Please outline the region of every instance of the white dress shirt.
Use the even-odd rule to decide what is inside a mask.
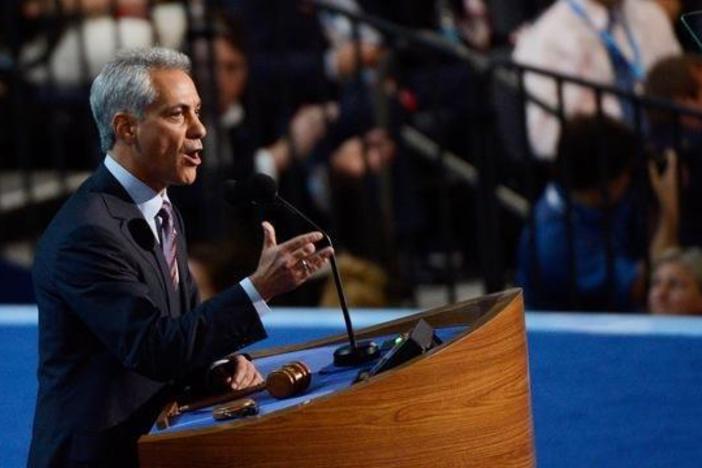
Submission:
[[[567,0],[558,0],[518,36],[512,59],[519,63],[539,67],[603,84],[614,85],[615,77],[608,53],[597,32],[607,28],[608,12],[606,8],[593,0],[575,0],[591,20],[591,25],[575,12]],[[623,0],[621,8],[634,42],[639,49],[642,69],[646,72],[660,59],[682,53],[668,18],[656,2],[649,0]],[[560,129],[557,118],[533,104],[528,106],[527,117],[530,143],[537,157],[544,159],[553,158]],[[596,112],[596,95],[588,89],[574,84],[563,87],[564,95],[564,113],[567,118],[578,114],[590,114]],[[525,80],[526,89],[530,94],[556,108],[557,102],[557,90],[555,80],[534,74],[527,74]],[[634,51],[623,24],[617,22],[610,32],[622,53],[630,60],[634,60]],[[617,97],[607,94],[603,100],[603,112],[616,118],[621,117],[621,109]]]

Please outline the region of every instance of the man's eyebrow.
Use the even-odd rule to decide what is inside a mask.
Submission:
[[[166,107],[165,106],[165,111],[170,111],[174,110],[192,108],[196,109],[196,110],[201,108],[203,104],[199,101],[191,105],[191,104],[183,102],[182,102],[170,105]]]

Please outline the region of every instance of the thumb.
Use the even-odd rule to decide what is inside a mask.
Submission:
[[[658,182],[659,176],[656,163],[654,160],[649,160],[648,163],[648,169],[649,179],[654,189],[655,189]]]
[[[264,249],[273,247],[277,245],[275,230],[273,226],[269,222],[265,221],[262,224],[264,237],[263,242],[263,247]]]
[[[676,151],[670,149],[668,150],[667,150],[665,155],[669,166],[672,173],[677,173],[677,169],[678,159]]]

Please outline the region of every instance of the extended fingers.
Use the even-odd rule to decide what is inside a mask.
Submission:
[[[313,273],[323,267],[325,264],[333,254],[334,252],[332,247],[327,247],[312,255],[308,256],[305,260],[309,266],[309,274]]]
[[[677,167],[678,161],[677,154],[674,150],[670,149],[666,151],[665,155],[669,169],[668,174],[671,174],[671,176],[677,176]]]
[[[649,162],[648,160],[648,168],[649,178],[654,188],[656,188],[659,182],[660,176],[658,172],[657,164],[654,160],[650,160]]]
[[[294,251],[289,253],[289,259],[290,265],[297,263],[315,253],[316,249],[315,245],[313,243],[309,243],[304,245],[300,248]]]
[[[324,236],[319,232],[312,232],[304,234],[295,237],[279,245],[280,248],[283,253],[294,253],[299,250],[302,250],[306,248],[309,250],[309,244],[313,244],[321,240]],[[314,245],[312,245],[312,251],[307,254],[314,252]]]
[[[333,247],[327,247],[311,255],[307,256],[298,261],[298,264],[302,266],[303,277],[305,278],[322,268],[327,261],[333,254]]]
[[[328,259],[332,257],[334,253],[333,247],[326,247],[313,255],[308,256],[306,259],[309,262],[314,266],[318,268],[324,265]]]
[[[274,246],[277,244],[275,230],[273,226],[269,222],[265,221],[262,224],[264,238],[263,241],[263,248],[269,248]]]

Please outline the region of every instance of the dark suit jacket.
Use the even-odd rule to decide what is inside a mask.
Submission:
[[[214,360],[266,336],[257,314],[245,292],[239,285],[198,306],[196,288],[187,267],[185,236],[179,236],[178,259],[181,281],[178,293],[170,282],[163,255],[141,213],[126,192],[102,164],[61,209],[45,232],[37,250],[33,272],[39,312],[39,387],[29,462],[29,466],[131,466],[136,464],[136,440],[151,427],[163,403],[186,381],[189,374],[205,367]],[[184,233],[182,222],[178,214],[179,232]]]

